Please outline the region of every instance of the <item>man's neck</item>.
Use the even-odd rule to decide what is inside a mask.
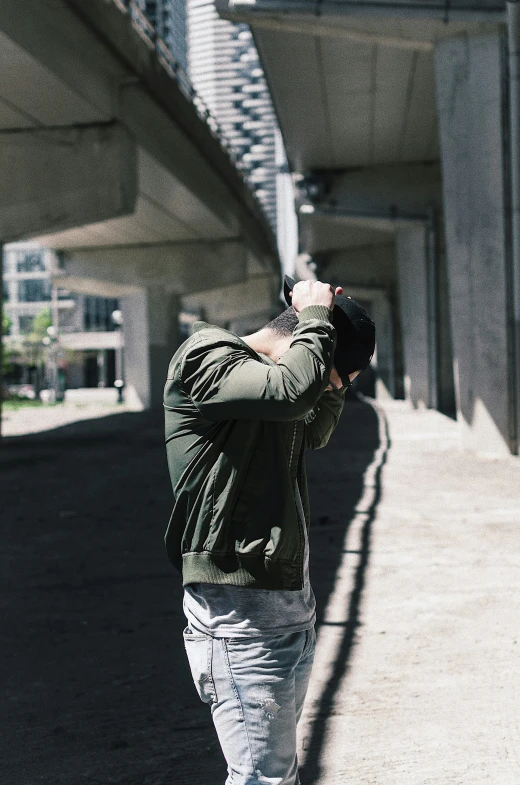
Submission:
[[[264,328],[248,336],[241,339],[250,346],[255,352],[260,353],[268,357],[276,363],[280,358],[288,349],[292,341],[292,336],[279,336],[269,329]]]

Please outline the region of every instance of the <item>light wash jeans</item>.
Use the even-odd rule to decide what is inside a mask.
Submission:
[[[316,638],[314,629],[264,638],[214,638],[188,628],[184,629],[184,642],[195,686],[202,701],[210,705],[214,723],[228,767],[227,785],[299,785],[296,749],[296,727],[301,715],[309,681],[314,655]]]

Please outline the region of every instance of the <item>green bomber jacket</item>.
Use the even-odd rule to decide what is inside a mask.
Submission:
[[[192,583],[228,584],[255,588],[297,590],[303,587],[304,534],[295,503],[295,485],[298,481],[308,527],[309,507],[303,455],[304,448],[316,449],[325,446],[339,419],[344,403],[344,390],[326,391],[332,366],[336,337],[329,308],[313,305],[302,310],[289,348],[277,363],[256,352],[232,332],[198,321],[191,336],[180,346],[170,362],[164,395],[166,450],[175,503],[164,539],[169,560],[182,572],[183,586]]]

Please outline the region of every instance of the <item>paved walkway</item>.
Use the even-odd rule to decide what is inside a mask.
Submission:
[[[435,412],[413,412],[394,402],[378,412],[364,402],[349,403],[329,447],[308,456],[313,511],[311,572],[320,610],[317,659],[299,739],[303,785],[520,785],[519,759],[520,461],[480,459],[460,452],[455,424]],[[81,785],[86,782],[125,785],[224,785],[225,770],[206,707],[197,700],[182,649],[181,587],[163,552],[162,539],[171,499],[162,441],[162,422],[151,415],[122,413],[31,436],[8,439],[0,448],[4,548],[0,674],[5,684],[0,749],[4,781],[10,785]]]
[[[364,487],[345,535],[339,521],[314,530],[313,549],[320,551],[331,538],[343,550],[322,617],[312,686],[300,735],[306,783],[401,785],[518,785],[520,781],[520,461],[481,459],[460,452],[456,424],[434,412],[412,412],[399,404],[391,404],[379,414],[379,444],[365,473]],[[333,483],[340,485],[345,463],[337,440],[328,457],[334,467]],[[331,551],[321,562],[321,575],[332,556]],[[313,474],[314,485],[320,482],[317,462]]]
[[[111,415],[128,410],[127,404],[117,404],[117,392],[112,388],[99,389],[95,388],[86,388],[75,390],[67,390],[65,397],[65,402],[51,405],[47,404],[40,406],[24,406],[14,409],[4,405],[2,409],[1,432],[3,436],[17,436],[38,433],[80,421],[94,419]]]

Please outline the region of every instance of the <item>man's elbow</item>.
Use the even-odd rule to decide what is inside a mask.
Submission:
[[[326,438],[320,439],[314,441],[310,440],[307,444],[307,448],[313,450],[318,450],[324,448],[328,443],[329,439],[327,436]]]

